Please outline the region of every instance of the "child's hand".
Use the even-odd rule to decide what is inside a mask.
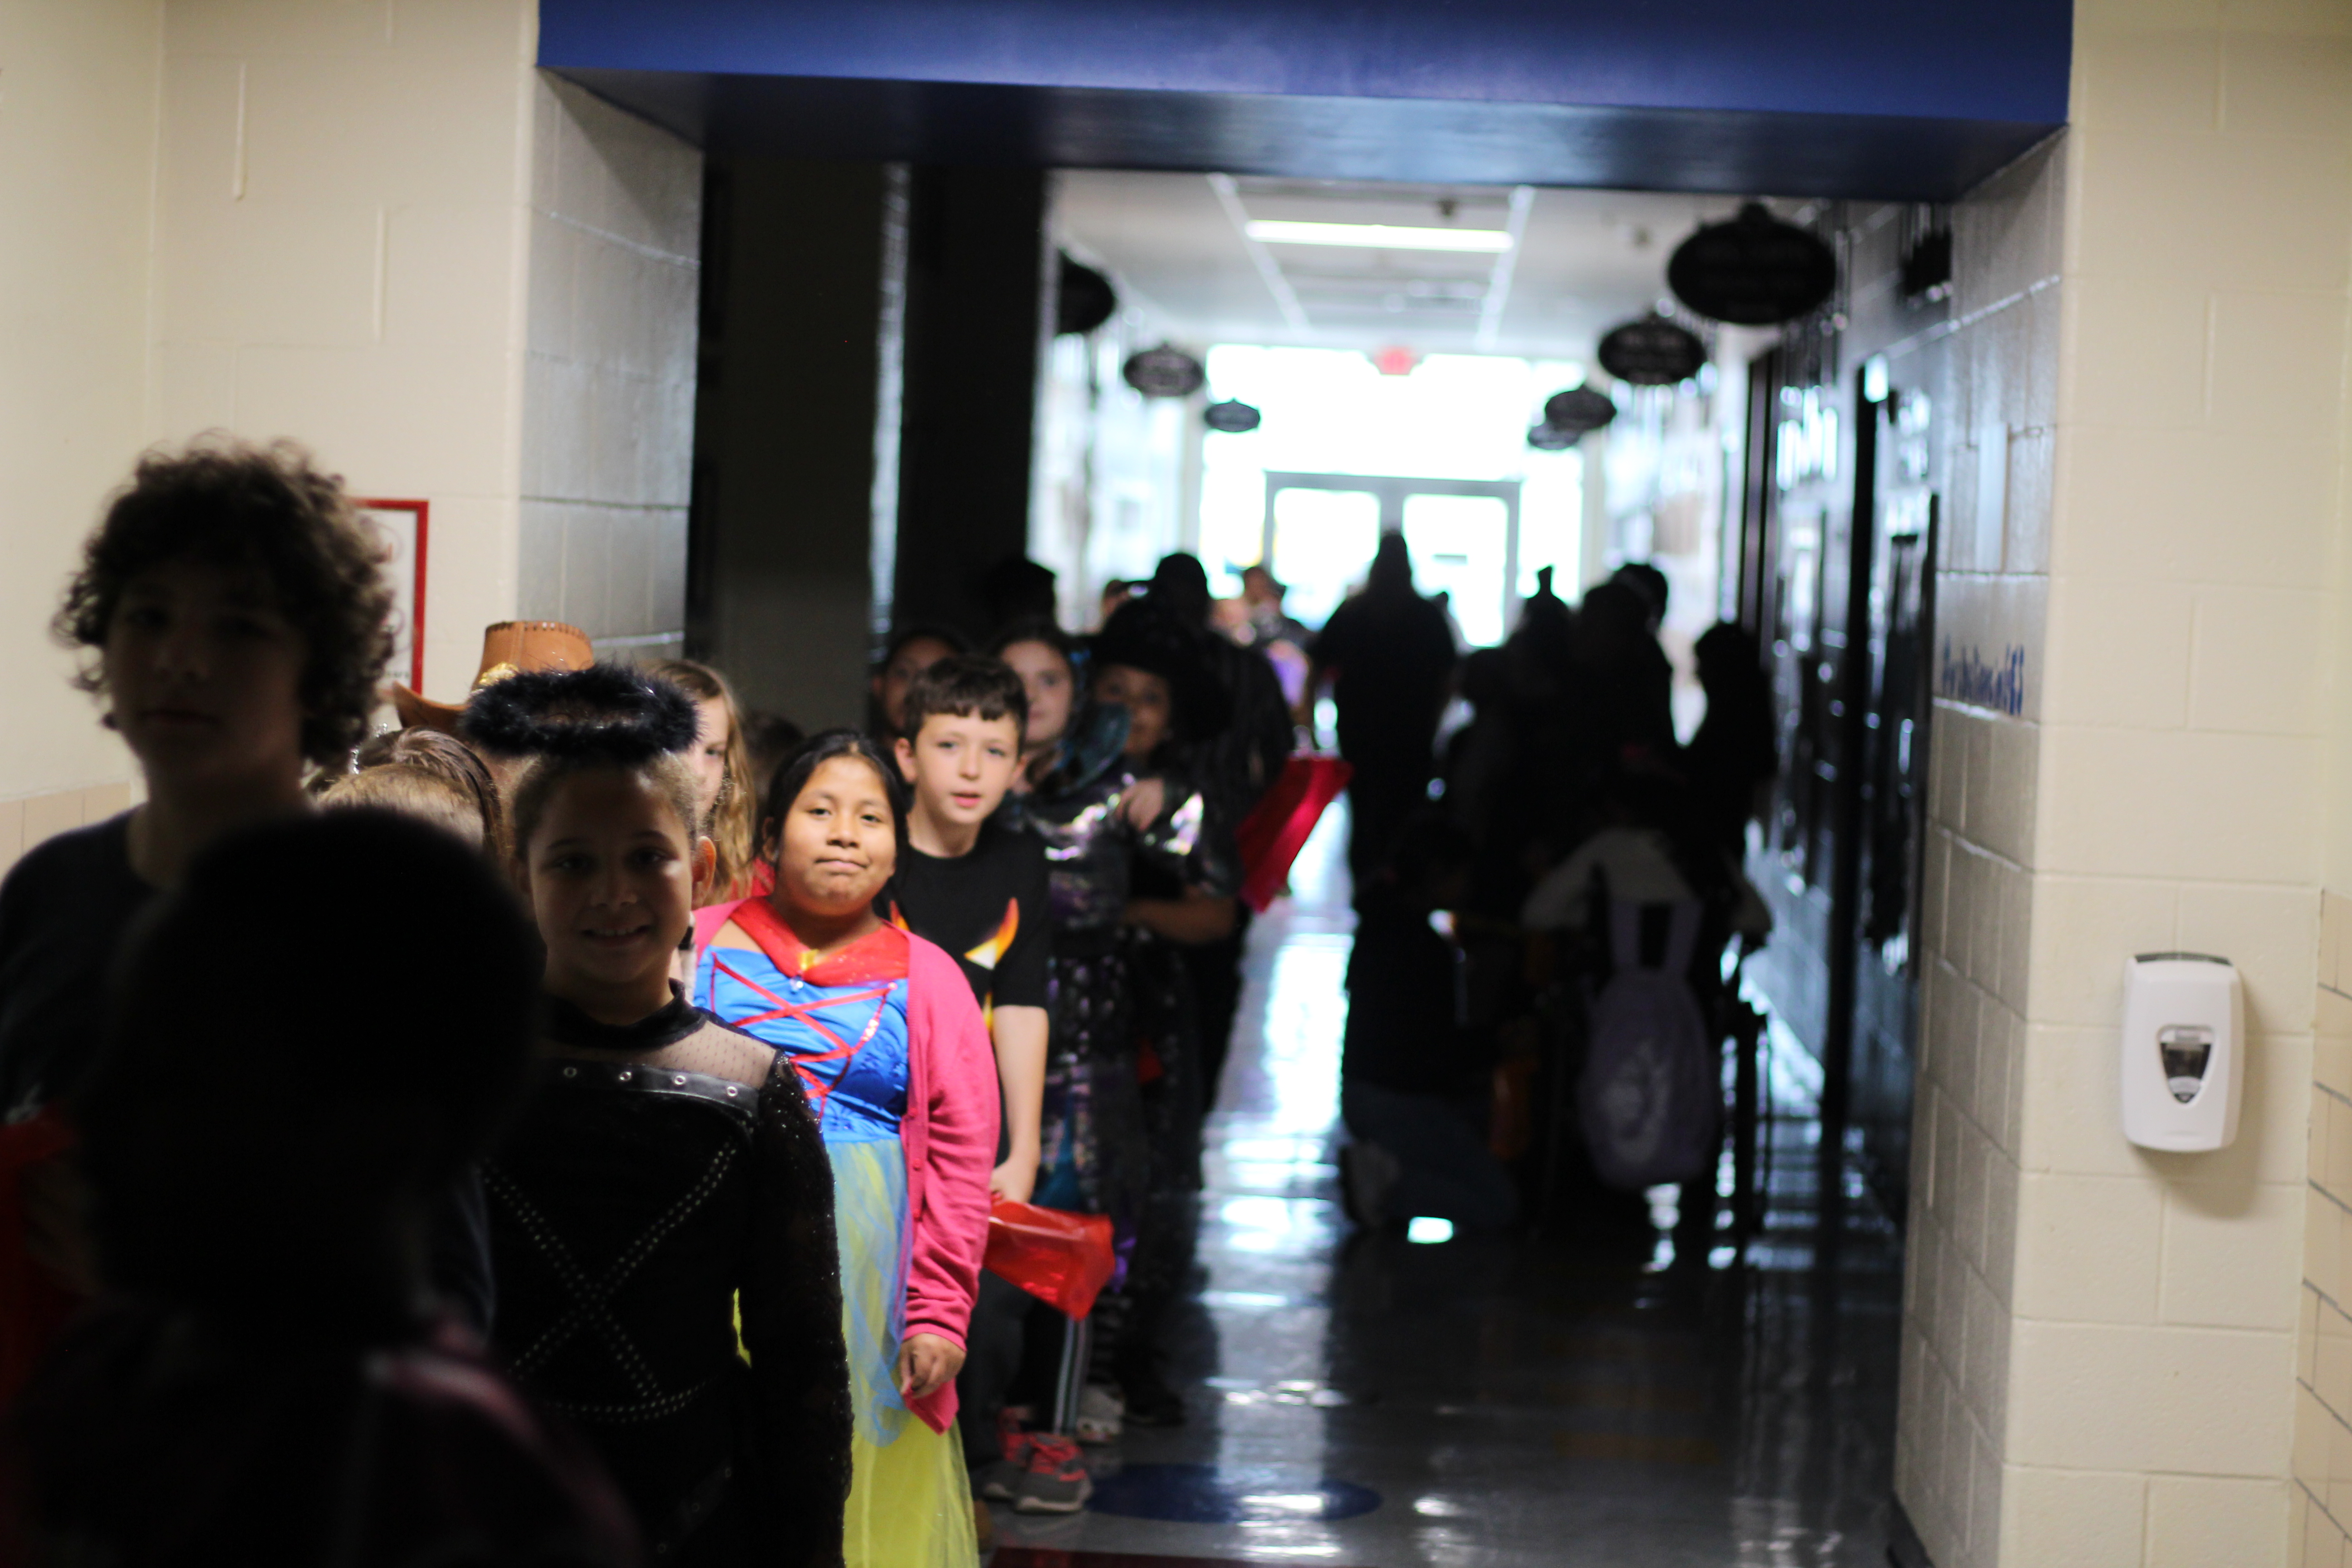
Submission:
[[[1024,1159],[1017,1150],[996,1168],[991,1174],[989,1188],[992,1200],[1025,1204],[1031,1201],[1035,1184],[1037,1160],[1034,1154]]]
[[[940,1336],[919,1332],[904,1342],[898,1357],[896,1379],[902,1399],[914,1402],[938,1391],[953,1379],[964,1363],[965,1351]]]
[[[1138,830],[1148,829],[1162,815],[1166,803],[1166,788],[1164,781],[1158,777],[1150,777],[1139,781],[1125,793],[1120,811],[1129,825]]]

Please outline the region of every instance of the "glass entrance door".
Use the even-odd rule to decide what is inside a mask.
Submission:
[[[1475,647],[1499,644],[1516,623],[1520,482],[1268,471],[1262,559],[1289,591],[1286,608],[1310,625],[1320,625],[1346,596],[1361,586],[1381,532],[1402,531],[1412,558],[1417,591],[1431,596],[1442,593],[1465,639]]]

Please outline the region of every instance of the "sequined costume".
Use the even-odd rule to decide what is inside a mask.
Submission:
[[[614,1028],[550,998],[546,1079],[484,1173],[501,1296],[492,1346],[523,1388],[587,1437],[632,1505],[653,1562],[839,1565],[849,1473],[849,1420],[830,1175],[814,1119],[793,1073],[763,1047],[678,1000],[636,1026]]]
[[[1124,926],[1123,917],[1139,865],[1178,882],[1227,894],[1238,884],[1238,866],[1228,835],[1202,794],[1176,777],[1163,777],[1169,804],[1149,829],[1134,829],[1122,810],[1139,778],[1122,754],[1127,725],[1122,709],[1096,709],[1082,717],[1061,766],[1042,789],[1018,801],[1019,820],[1045,841],[1054,941],[1050,994],[1050,1045],[1043,1108],[1038,1203],[1110,1215],[1130,1235],[1151,1184],[1138,1031],[1147,1016],[1134,1005],[1139,961],[1157,975],[1165,946]],[[1161,1073],[1184,1054],[1172,1039],[1152,1052]]]

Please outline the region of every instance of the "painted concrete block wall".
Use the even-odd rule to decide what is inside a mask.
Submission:
[[[175,445],[208,429],[302,443],[360,494],[426,500],[433,507],[425,622],[426,688],[461,695],[475,670],[482,625],[525,610],[578,620],[597,636],[672,652],[682,636],[700,194],[700,157],[671,138],[536,73],[531,0],[94,0],[0,10],[1,132],[0,310],[7,374],[0,377],[0,529],[13,569],[0,578],[0,648],[24,675],[0,700],[0,846],[3,860],[120,795],[131,763],[67,681],[72,659],[46,635],[58,590],[104,500],[151,441]]]
[[[2326,824],[2329,651],[2340,608],[2328,573],[2340,547],[2347,268],[2352,268],[2352,65],[2343,7],[2088,0],[2078,6],[2073,129],[2043,165],[2040,200],[1999,219],[1999,182],[1959,214],[1963,290],[2042,301],[2008,326],[1964,298],[1961,320],[1988,329],[1986,353],[1958,357],[1949,565],[1980,574],[1998,541],[2000,584],[1956,574],[1941,629],[2024,652],[2023,711],[1997,719],[1939,710],[1931,893],[1944,907],[1929,1006],[1906,1344],[1901,1493],[1937,1564],[2270,1564],[2313,1538],[2312,1496],[2290,1492],[2298,1404],[2308,1432],[2331,1407],[2296,1385],[2298,1313],[2312,1325],[2306,1367],[2319,1388],[2338,1378],[2308,1279],[2336,1277],[2335,1229],[2315,1223],[2313,1025]],[[2148,1153],[2122,1140],[2115,1099],[2122,969],[2132,952],[2174,947],[2228,955],[2244,973],[2250,1044],[2244,1125],[2231,1150],[2200,1156]],[[1995,285],[1987,244],[2007,236],[2023,265]]]
[[[93,703],[68,685],[75,662],[47,634],[62,587],[108,492],[125,478],[146,437],[145,382],[152,169],[161,72],[163,0],[78,0],[77,4],[0,6],[0,667],[11,671],[0,697],[0,863],[11,862],[21,845],[28,796],[37,831],[53,816],[80,817],[85,789],[118,787],[131,767],[121,742],[97,724]]]
[[[562,80],[541,77],[534,89],[527,359],[523,389],[519,615],[577,624],[605,650],[667,658],[681,652],[685,635],[688,508],[691,484],[703,168],[699,151]]]
[[[2018,1276],[2073,1282],[2064,1302],[2021,1301],[2014,1338],[2010,1462],[2033,1490],[2010,1520],[2022,1563],[2099,1517],[2113,1561],[2165,1563],[2284,1560],[2324,816],[2326,645],[2336,605],[2326,587],[2342,458],[2346,287],[2352,269],[2352,12],[2283,4],[2172,8],[2100,0],[2080,7],[2066,254],[2066,309],[2038,836],[2025,1164],[2045,1178],[2020,1206]],[[2136,1151],[2116,1132],[2114,1052],[2123,959],[2134,951],[2176,947],[2231,957],[2244,976],[2249,1048],[2244,1121],[2231,1150],[2200,1157]]]
[[[1941,341],[1943,455],[1935,661],[1969,652],[1990,663],[2024,651],[2030,696],[2015,713],[1960,700],[1939,681],[1931,728],[1930,826],[1926,849],[1922,981],[1896,1471],[1897,1492],[1937,1568],[1968,1568],[2001,1562],[2005,1503],[2011,1320],[2029,1281],[2017,1278],[2015,1228],[2021,1210],[2022,1071],[2028,1013],[2028,912],[2035,859],[2034,779],[2041,742],[2042,624],[2048,589],[2053,407],[2059,356],[2060,245],[2070,151],[2062,142],[2028,157],[1975,193],[1954,212],[1957,272],[1949,333]]]
[[[2293,1464],[2295,1485],[2289,1500],[2290,1568],[2336,1568],[2352,1546],[2352,899],[2331,889],[2323,895],[2307,1161],[2302,1284],[2297,1338]]]
[[[2333,479],[2334,536],[2328,575],[2334,608],[2319,700],[2328,725],[2323,808],[2326,816],[2320,914],[2295,1382],[2288,1562],[2292,1568],[2335,1568],[2352,1555],[2352,711],[2347,709],[2352,695],[2352,331],[2343,341],[2345,395],[2336,420],[2336,460]],[[2341,139],[2352,115],[2352,37],[2310,52],[2338,113],[2318,128]],[[2326,287],[2317,293],[2352,292],[2352,266]],[[2329,310],[2326,298],[2304,300],[2315,315]],[[2325,496],[2326,480],[2308,474],[2304,481]]]
[[[428,500],[432,507],[425,685],[439,698],[462,695],[477,668],[481,626],[511,616],[518,599],[518,510],[533,120],[536,5],[529,0],[173,0],[164,9],[160,168],[157,175],[152,437],[176,441],[214,426],[252,438],[296,437],[362,494]]]

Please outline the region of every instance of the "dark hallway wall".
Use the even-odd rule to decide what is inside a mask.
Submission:
[[[978,590],[982,573],[1026,548],[1045,278],[1047,175],[1042,171],[920,167],[910,175],[905,376],[898,492],[895,622],[900,626],[943,623],[978,639],[992,629]]]
[[[730,676],[747,705],[782,711],[807,728],[863,723],[869,658],[891,626],[941,622],[978,639],[992,629],[977,587],[990,565],[1025,550],[1044,293],[1046,174],[1037,171],[910,170],[901,165],[730,156],[709,162],[689,608],[691,646]]]
[[[689,614],[691,646],[728,673],[746,705],[783,712],[808,729],[862,722],[866,661],[875,633],[877,563],[887,575],[897,467],[897,376],[905,229],[904,172],[885,164],[737,157],[710,160],[707,185],[702,354],[698,383]]]

